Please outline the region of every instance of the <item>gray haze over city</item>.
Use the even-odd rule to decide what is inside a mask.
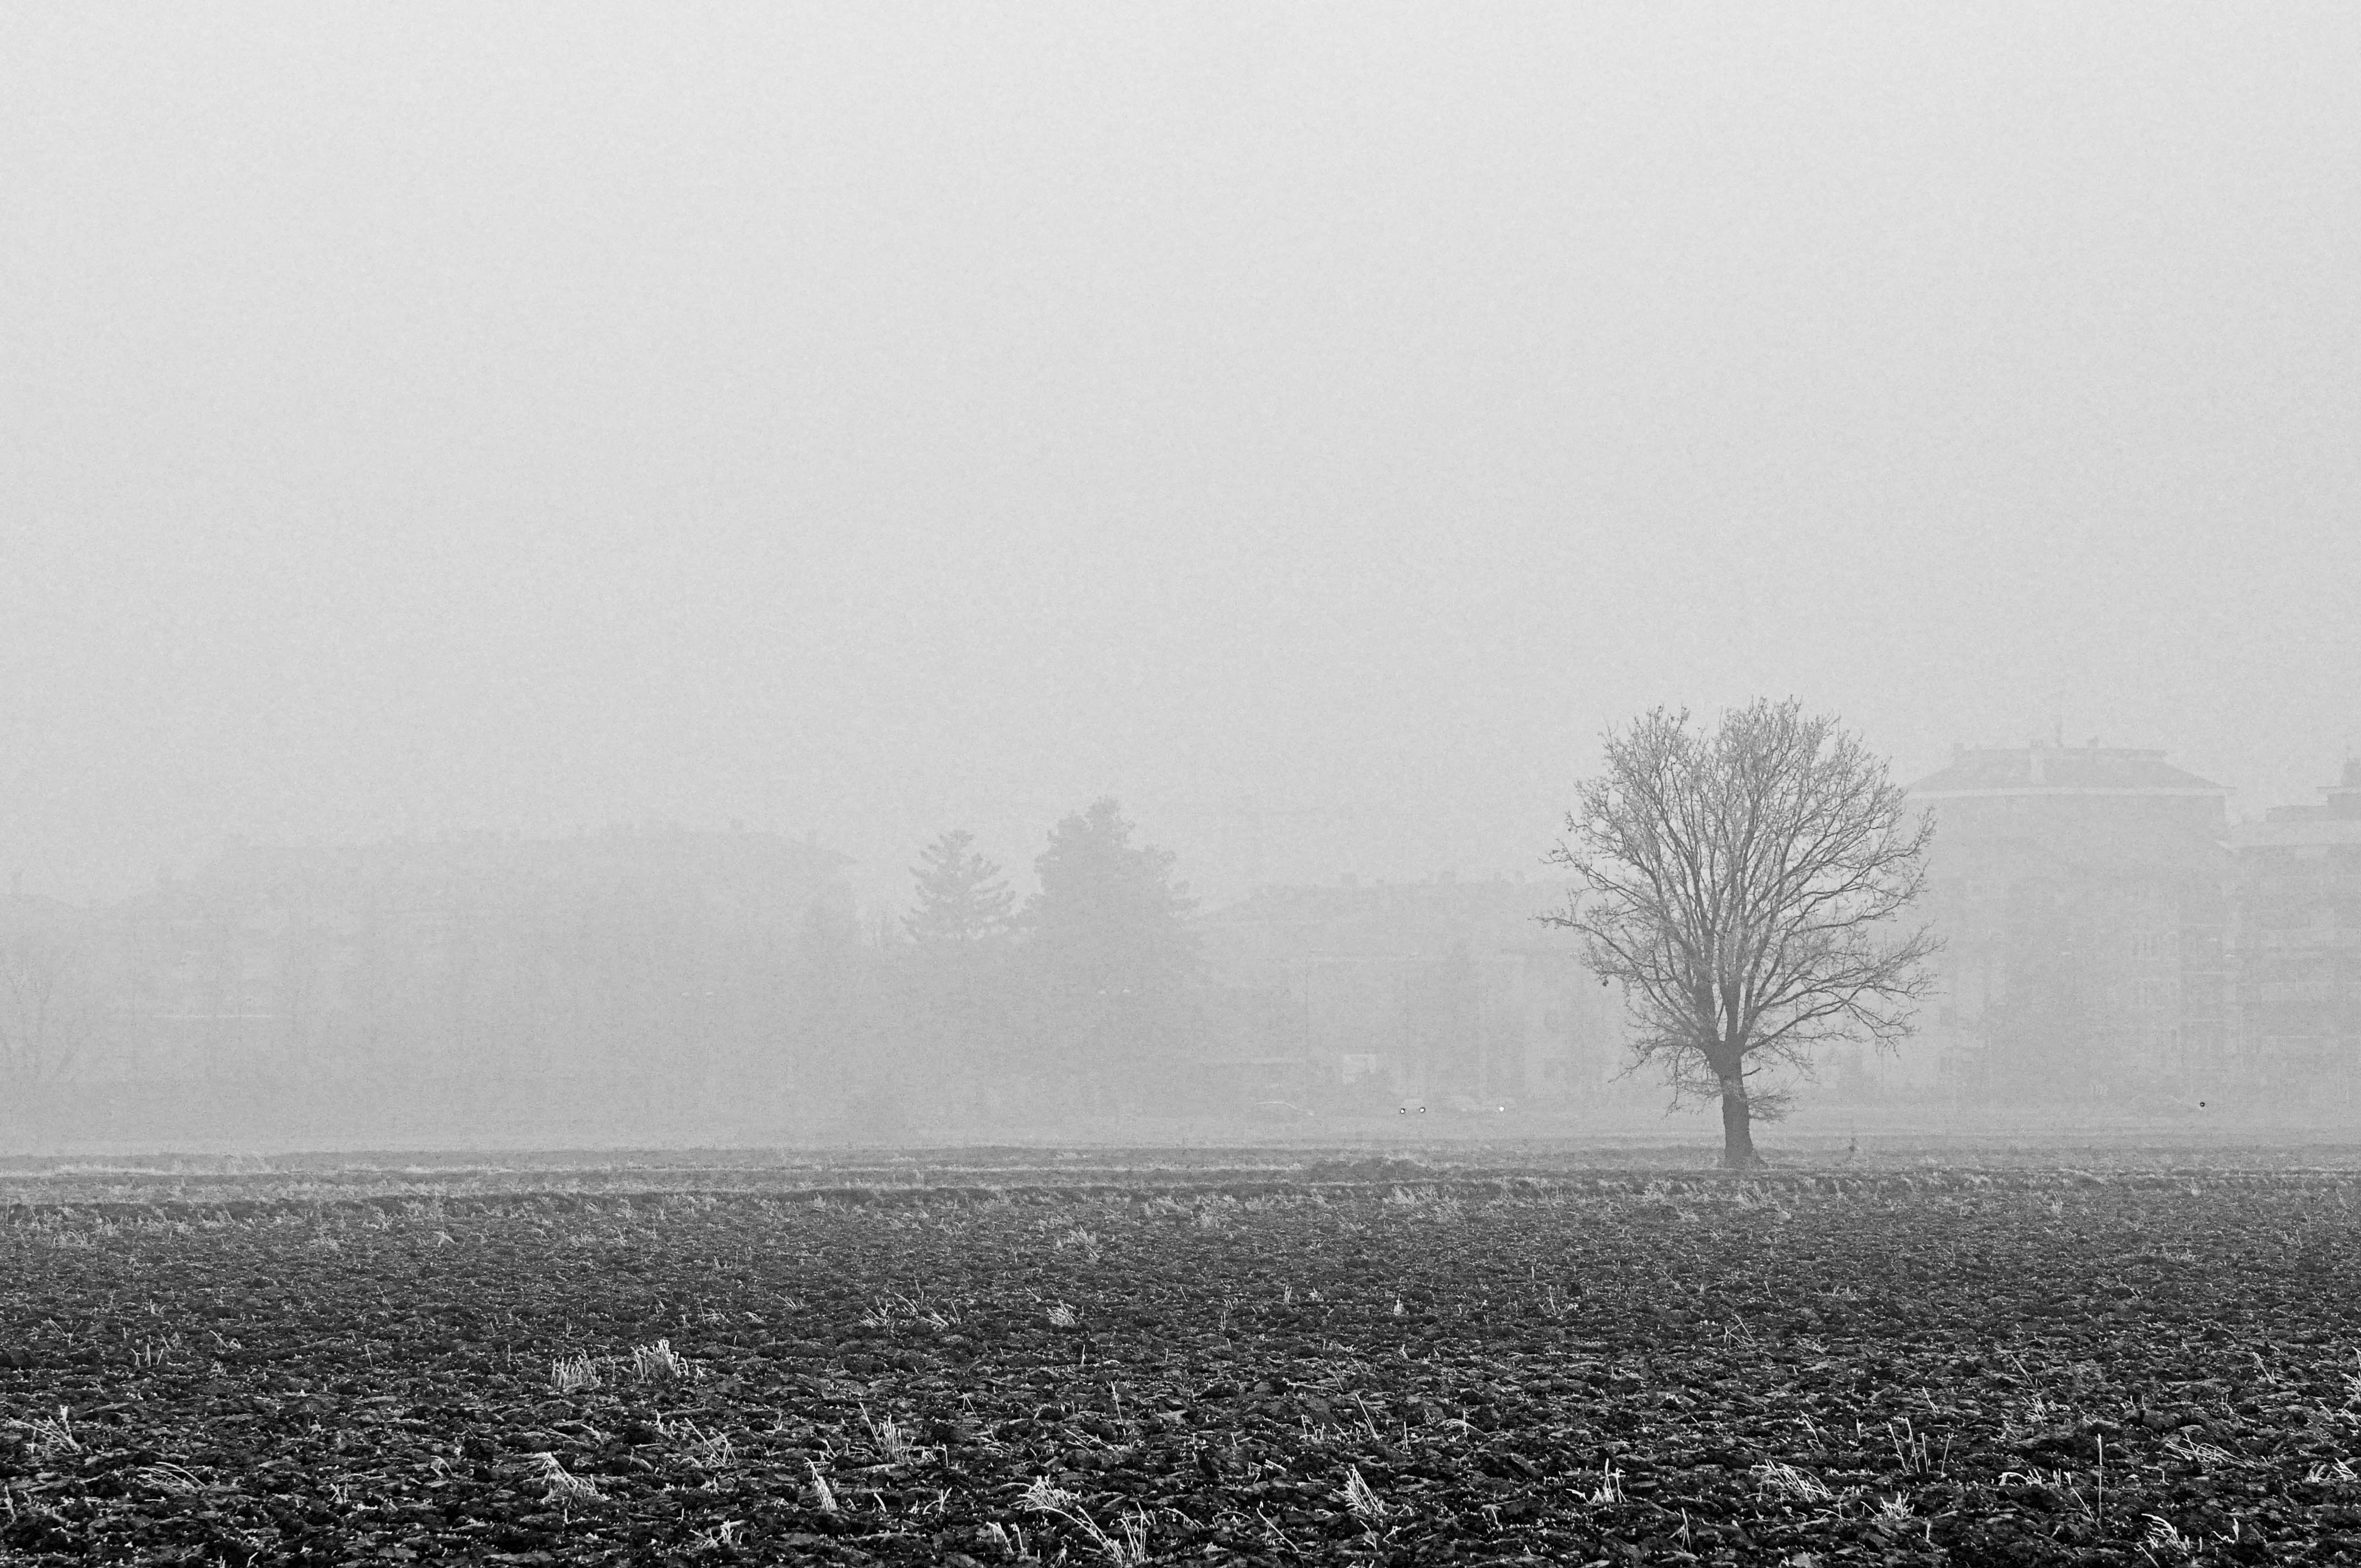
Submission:
[[[1981,7],[1905,16],[1864,8],[1341,11],[1086,6],[1003,14],[802,7],[154,11],[14,7],[0,58],[6,724],[0,856],[28,889],[71,899],[124,893],[235,834],[289,840],[740,818],[841,848],[882,899],[927,836],[960,824],[1020,870],[1050,817],[1108,792],[1185,856],[1240,797],[1327,818],[1272,838],[1273,875],[1530,871],[1607,724],[1662,700],[1707,710],[1766,691],[1839,711],[1912,777],[1967,743],[2051,734],[2164,749],[2254,808],[2308,797],[2356,741],[2361,263],[2360,108],[2345,80],[2361,24],[2341,8]]]
[[[1269,885],[1536,880],[1606,728],[1661,703],[1709,715],[1763,695],[1837,715],[1906,783],[1944,769],[1956,746],[2147,749],[2225,791],[2229,823],[2314,799],[2361,746],[2361,15],[2342,6],[1159,7],[9,7],[0,18],[0,857],[12,893],[94,909],[199,872],[225,848],[744,829],[834,851],[859,921],[902,916],[921,847],[964,828],[1024,899],[1052,824],[1109,795],[1210,913]]]
[[[288,4],[0,0],[0,1564],[1997,1564],[2361,1563],[2361,4]]]

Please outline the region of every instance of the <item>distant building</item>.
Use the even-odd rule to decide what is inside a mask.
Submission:
[[[1251,1022],[1256,1044],[1250,1054],[1271,1091],[1389,1105],[1400,1099],[1466,1110],[1591,1094],[1618,1063],[1621,1039],[1620,993],[1601,989],[1580,963],[1570,934],[1542,926],[1534,916],[1564,905],[1567,889],[1557,883],[1438,879],[1425,883],[1273,887],[1204,917],[1200,925],[1212,973]]]
[[[2024,748],[1956,751],[1949,765],[1910,787],[1911,799],[1934,814],[1938,825],[1923,914],[1947,943],[1938,961],[1941,990],[1922,1014],[1917,1038],[1891,1064],[1870,1064],[1892,1086],[1943,1089],[1970,1098],[2140,1102],[2194,1095],[2234,1074],[2226,1014],[2226,789],[2166,762],[2162,751],[2035,744]]]
[[[774,834],[657,829],[540,839],[494,834],[313,848],[234,845],[196,875],[166,883],[106,916],[104,962],[112,1013],[102,1070],[109,1077],[153,1079],[338,1076],[360,1071],[434,1078],[586,1072],[653,1065],[774,1033],[788,971],[816,911],[850,920],[841,855]]]
[[[2229,835],[2235,866],[2235,918],[2232,933],[2238,1043],[2254,1076],[2264,1084],[2332,1091],[2348,1102],[2361,1069],[2361,761],[2347,761],[2338,784],[2325,787],[2321,804],[2271,809],[2263,822],[2241,825]]]

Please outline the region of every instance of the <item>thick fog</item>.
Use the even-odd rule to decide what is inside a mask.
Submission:
[[[1260,888],[1534,878],[1605,726],[1660,702],[1710,711],[1765,693],[1840,714],[1905,782],[1941,769],[1955,745],[2147,747],[2227,791],[2227,821],[2312,798],[2361,743],[2361,194],[2360,16],[2345,7],[15,7],[0,23],[0,854],[14,892],[99,911],[218,864],[225,849],[735,830],[836,853],[846,921],[873,933],[906,915],[920,847],[965,828],[1024,898],[1053,825],[1109,795],[1212,913]]]

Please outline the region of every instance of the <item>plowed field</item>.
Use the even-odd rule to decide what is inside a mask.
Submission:
[[[2353,1176],[2045,1173],[1654,1180],[1630,1174],[1456,1181],[1391,1179],[630,1196],[616,1193],[26,1207],[0,1227],[0,1561],[43,1563],[677,1562],[2073,1563],[2361,1561],[2361,1372]]]

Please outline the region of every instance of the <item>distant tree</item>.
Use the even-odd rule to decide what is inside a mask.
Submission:
[[[0,1075],[27,1086],[60,1080],[71,1073],[95,1028],[99,1009],[82,952],[74,943],[56,932],[23,928],[0,931]]]
[[[998,1109],[1015,1065],[1012,969],[1015,903],[997,865],[972,849],[972,834],[952,829],[924,849],[914,870],[917,907],[898,923],[905,939],[888,948],[891,991],[889,1004],[903,1077],[931,1110],[958,1121]]]
[[[1926,928],[1904,929],[1897,923],[1922,890],[1932,821],[1914,818],[1884,765],[1828,718],[1805,716],[1797,703],[1760,700],[1725,714],[1717,731],[1692,731],[1688,713],[1656,709],[1606,737],[1606,772],[1585,782],[1551,861],[1572,869],[1577,887],[1566,909],[1542,918],[1581,934],[1592,970],[1621,984],[1635,1029],[1633,1068],[1661,1067],[1679,1103],[1719,1098],[1728,1168],[1757,1166],[1751,1121],[1781,1113],[1788,1093],[1752,1082],[1765,1069],[1789,1068],[1808,1077],[1814,1047],[1839,1038],[1865,1039],[1888,1049],[1908,1033],[1915,1004],[1933,984],[1926,962],[1940,945]]]
[[[1076,1079],[1087,1100],[1102,1103],[1115,1084],[1136,1094],[1150,1088],[1190,1036],[1195,1017],[1200,961],[1195,934],[1186,921],[1194,903],[1172,878],[1172,853],[1130,841],[1134,828],[1110,797],[1057,823],[1036,866],[1040,887],[1025,910],[1028,967],[1060,1069]]]
[[[913,940],[922,945],[947,945],[970,949],[1007,935],[1012,926],[1016,900],[997,865],[972,849],[972,835],[957,829],[946,832],[920,851],[920,862],[913,871],[919,899],[915,912],[905,918],[904,927]]]

